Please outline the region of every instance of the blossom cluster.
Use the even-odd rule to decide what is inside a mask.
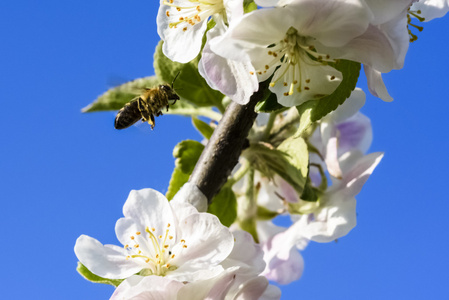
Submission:
[[[190,152],[184,156],[176,151],[176,167],[166,196],[152,189],[132,190],[124,205],[123,216],[116,222],[115,231],[121,246],[104,245],[92,237],[83,234],[76,240],[75,253],[80,263],[78,270],[89,281],[113,284],[116,288],[110,299],[280,299],[281,291],[275,284],[288,284],[302,277],[305,262],[300,253],[312,242],[327,243],[345,237],[356,225],[356,197],[385,154],[380,152],[368,153],[373,137],[370,119],[359,111],[365,104],[365,93],[356,86],[359,68],[363,65],[370,93],[386,101],[392,101],[381,74],[403,68],[410,42],[418,40],[417,34],[423,27],[419,24],[445,15],[449,9],[449,0],[254,0],[161,0],[157,18],[158,32],[163,41],[162,52],[172,61],[186,64],[197,58],[197,71],[211,88],[220,92],[217,109],[207,108],[181,96],[181,103],[191,101],[178,113],[192,116],[194,125],[208,140],[216,127],[214,121],[209,124],[198,119],[199,115],[217,122],[229,101],[245,105],[266,82],[271,106],[267,114],[260,113],[247,138],[248,142],[235,169],[220,193],[208,200],[196,185],[187,182],[192,170],[187,167],[195,164],[204,146],[196,141],[183,141]],[[354,63],[357,74],[350,74],[339,65],[343,61]],[[225,214],[210,207],[220,200],[231,212]],[[289,220],[280,227],[278,219]]]
[[[206,1],[161,0],[157,19],[159,36],[164,40],[163,52],[171,60],[184,63],[194,59],[201,51],[200,72],[211,87],[220,91],[238,103],[244,104],[259,87],[258,82],[270,79],[270,90],[276,94],[279,103],[289,107],[330,94],[336,89],[343,78],[341,72],[331,66],[338,59],[352,60],[363,64],[370,92],[385,101],[393,101],[382,80],[382,74],[403,67],[409,43],[418,37],[412,32],[423,29],[415,23],[425,22],[444,15],[449,9],[449,5],[446,0],[349,0],[255,0],[256,4],[262,8],[244,14],[244,0],[220,0]],[[207,32],[207,41],[202,49],[202,39],[208,27],[210,16],[216,25]]]

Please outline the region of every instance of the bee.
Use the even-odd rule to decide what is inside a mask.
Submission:
[[[162,84],[154,88],[145,88],[143,93],[126,104],[119,110],[116,116],[114,125],[116,129],[124,129],[129,127],[141,119],[142,119],[142,122],[147,122],[151,125],[151,129],[153,129],[155,125],[155,116],[159,116],[162,115],[162,109],[165,107],[168,112],[169,106],[174,104],[180,99],[174,89],[173,84],[179,74],[179,72],[172,82],[171,86],[168,84]]]

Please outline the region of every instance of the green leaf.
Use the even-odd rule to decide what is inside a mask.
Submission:
[[[185,100],[181,99],[171,106],[168,112],[164,112],[164,114],[181,115],[192,117],[201,116],[206,117],[212,120],[220,121],[222,115],[213,110],[211,107],[199,107]]]
[[[300,199],[305,201],[314,202],[318,200],[318,194],[316,190],[312,185],[311,179],[308,176],[307,179],[306,183],[304,187],[303,193],[301,194]]]
[[[278,213],[267,209],[267,208],[261,206],[257,206],[257,220],[261,221],[265,221],[270,220],[277,216],[278,214]]]
[[[214,106],[222,108],[221,102],[223,95],[219,92],[210,88],[204,78],[199,74],[197,64],[198,66],[199,56],[190,62],[184,64],[172,61],[165,56],[162,51],[163,42],[161,40],[156,48],[154,56],[154,67],[157,77],[166,82],[171,82],[179,72],[179,76],[174,84],[175,91],[179,96],[192,103],[198,106]]]
[[[333,67],[341,72],[343,76],[343,80],[333,93],[318,100],[311,100],[298,106],[298,112],[307,111],[303,106],[307,106],[308,109],[311,109],[310,114],[310,121],[313,122],[320,120],[329,113],[333,111],[347,99],[355,88],[357,83],[361,67],[360,63],[347,60],[338,60]]]
[[[306,179],[302,168],[297,166],[303,165],[303,157],[296,158],[291,156],[293,155],[271,147],[265,144],[260,143],[251,145],[247,150],[248,159],[252,162],[253,166],[268,178],[272,178],[275,173],[282,177],[286,181],[296,190],[298,194],[302,194]],[[305,174],[307,174],[306,170]]]
[[[275,93],[271,93],[268,89],[269,96],[265,99],[257,103],[256,108],[255,106],[255,111],[259,113],[262,112],[267,113],[284,111],[284,110],[288,109],[277,102],[277,98]]]
[[[194,126],[206,139],[210,139],[211,136],[214,130],[210,125],[203,121],[195,117],[192,117],[192,122]]]
[[[112,285],[116,287],[124,280],[122,279],[109,279],[103,278],[94,274],[81,263],[79,261],[76,269],[81,276],[90,281],[96,283],[108,284]]]
[[[250,0],[244,0],[243,7],[244,5],[244,12],[245,14],[255,10],[257,9],[257,5],[254,1]]]
[[[290,137],[284,141],[278,146],[278,150],[279,150],[287,154],[287,158],[290,164],[294,166],[301,174],[304,181],[308,175],[309,155],[308,148],[307,144],[303,138],[296,138]]]
[[[166,195],[167,199],[171,200],[179,190],[188,180],[204,148],[204,147],[200,142],[192,140],[184,140],[176,145],[173,151],[173,156],[176,158],[175,163],[175,167],[170,180],[168,189]]]
[[[312,113],[314,108],[316,104],[314,101],[309,101],[301,105],[296,107],[300,116],[299,128],[298,129],[294,135],[294,138],[297,138],[303,136],[307,131],[313,123],[312,118]]]
[[[100,96],[92,103],[82,109],[82,112],[91,112],[102,111],[117,110],[121,109],[124,105],[141,93],[144,88],[152,88],[156,86],[161,83],[155,76],[150,76],[148,77],[140,78],[110,89],[106,92]]]
[[[211,203],[208,208],[208,212],[217,216],[223,225],[229,227],[236,220],[237,216],[237,200],[235,194],[232,189],[229,185],[225,184],[217,195],[214,196]]]

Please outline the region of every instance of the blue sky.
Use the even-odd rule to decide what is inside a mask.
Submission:
[[[2,109],[0,139],[0,198],[1,202],[0,235],[5,239],[0,250],[2,259],[2,299],[108,299],[114,288],[87,282],[75,272],[77,260],[72,249],[80,234],[89,234],[104,243],[117,243],[114,232],[115,221],[122,216],[121,208],[130,190],[150,187],[165,193],[174,163],[172,148],[182,139],[200,139],[187,118],[174,116],[158,117],[155,131],[143,126],[118,131],[113,128],[114,112],[83,114],[79,111],[108,88],[132,79],[153,74],[152,55],[158,40],[155,21],[158,1],[31,1],[18,0],[0,2],[0,94]],[[448,151],[449,145],[447,120],[449,86],[446,82],[449,63],[447,59],[449,20],[441,19],[426,24],[417,42],[413,43],[407,56],[405,68],[383,76],[394,99],[394,103],[386,103],[369,95],[362,111],[372,119],[374,139],[371,151],[385,151],[385,157],[357,198],[358,225],[351,233],[336,243],[322,244],[313,243],[304,251],[305,271],[301,280],[283,288],[283,299],[441,299],[449,296],[447,289],[449,209],[447,190]],[[363,77],[358,85],[367,90]]]

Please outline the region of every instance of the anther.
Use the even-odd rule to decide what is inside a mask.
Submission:
[[[166,16],[169,17],[170,17],[169,11],[166,11]]]

